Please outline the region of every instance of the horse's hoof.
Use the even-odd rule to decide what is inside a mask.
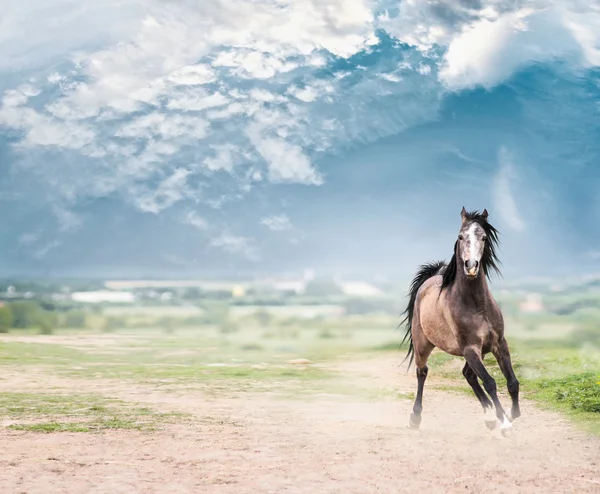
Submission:
[[[495,429],[497,425],[497,421],[496,420],[494,421],[485,421],[485,424],[487,428],[491,431],[495,430]]]
[[[496,428],[497,422],[497,418],[494,412],[491,408],[487,408],[489,409],[484,409],[484,418],[486,427],[490,430],[494,430]]]
[[[421,420],[421,416],[413,413],[410,415],[409,426],[413,429],[418,429],[420,426]]]
[[[511,435],[512,425],[507,416],[505,416],[504,419],[501,424],[500,429],[501,432],[504,437],[508,437]]]

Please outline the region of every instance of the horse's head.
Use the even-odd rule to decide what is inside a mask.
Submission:
[[[477,277],[483,262],[486,251],[486,244],[488,241],[488,235],[486,231],[488,212],[484,209],[483,213],[475,215],[468,213],[463,206],[461,213],[462,223],[457,242],[457,268],[462,267],[467,278],[473,279]]]

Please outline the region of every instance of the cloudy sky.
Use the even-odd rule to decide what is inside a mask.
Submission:
[[[582,273],[600,267],[600,44],[600,4],[594,1],[506,0],[215,0],[208,2],[185,0],[0,0],[0,198],[2,207],[0,267],[4,273],[121,276],[316,269],[318,273],[411,274],[417,263],[450,256],[462,209],[488,209],[491,220],[502,233],[501,257],[506,275]]]

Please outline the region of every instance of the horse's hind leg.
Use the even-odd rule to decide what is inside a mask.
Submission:
[[[421,422],[422,402],[424,386],[428,373],[427,361],[434,347],[426,338],[419,325],[413,325],[413,341],[415,357],[416,373],[418,384],[417,393],[409,423],[412,428],[418,428]]]
[[[462,373],[465,378],[471,387],[478,400],[479,400],[484,410],[486,421],[486,426],[490,429],[494,429],[496,425],[496,418],[492,411],[493,405],[491,401],[487,396],[477,380],[477,376],[468,363],[465,363]]]
[[[519,382],[516,377],[512,366],[509,348],[506,340],[502,337],[497,347],[493,349],[493,353],[498,363],[501,370],[507,381],[507,387],[512,400],[511,417],[511,421],[517,418],[521,415],[519,403]]]

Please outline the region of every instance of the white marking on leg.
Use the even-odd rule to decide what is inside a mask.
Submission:
[[[501,425],[501,430],[504,430],[509,429],[512,427],[512,423],[511,423],[506,415],[504,415],[504,418]]]

